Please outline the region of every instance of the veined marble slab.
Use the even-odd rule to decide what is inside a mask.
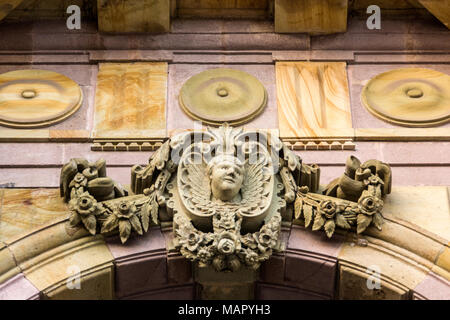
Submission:
[[[4,241],[14,236],[28,232],[37,227],[43,226],[56,219],[67,216],[68,212],[67,205],[59,195],[59,189],[0,189],[1,206],[0,209],[0,241]]]
[[[164,137],[166,133],[166,122],[165,118],[166,110],[167,75],[168,69],[166,62],[155,62],[153,63],[100,63],[98,72],[95,105],[95,117],[94,138],[110,139]]]
[[[276,67],[277,101],[278,107],[279,128],[281,137],[316,137],[340,135],[343,130],[352,128],[352,124],[346,66],[345,62],[277,62]]]

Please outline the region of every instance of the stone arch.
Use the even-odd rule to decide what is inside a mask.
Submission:
[[[255,287],[255,299],[446,299],[450,298],[449,273],[450,269],[448,244],[441,238],[406,222],[388,216],[382,232],[370,227],[365,235],[358,238],[349,233],[341,233],[329,240],[322,232],[313,232],[297,225],[284,229],[283,236],[286,241],[286,252],[276,254],[262,266]],[[68,229],[66,219],[61,219],[5,242],[0,245],[0,298],[7,299],[194,299],[198,290],[193,275],[191,263],[175,252],[170,250],[171,229],[152,228],[144,237],[131,239],[125,246],[115,237],[91,236],[83,229]],[[80,268],[80,289],[71,289],[66,285],[72,275],[66,271],[72,264]],[[367,269],[375,265],[380,267],[379,282],[380,288],[371,289],[366,285],[372,275]]]

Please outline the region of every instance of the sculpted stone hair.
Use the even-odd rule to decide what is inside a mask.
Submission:
[[[211,159],[207,166],[207,174],[210,175],[213,167],[221,162],[226,161],[233,163],[242,168],[244,166],[243,162],[233,155],[227,154],[224,154],[216,156],[215,157]]]

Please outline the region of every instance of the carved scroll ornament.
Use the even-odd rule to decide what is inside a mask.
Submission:
[[[174,247],[186,257],[202,266],[212,266],[218,271],[237,271],[242,265],[256,270],[261,263],[269,258],[274,250],[282,250],[283,245],[280,241],[281,222],[303,223],[315,230],[324,230],[330,238],[337,227],[362,232],[371,224],[381,229],[382,219],[381,211],[383,204],[382,197],[390,192],[391,174],[389,166],[376,160],[371,160],[362,164],[355,158],[350,158],[344,175],[331,183],[321,193],[319,184],[320,170],[318,166],[305,164],[278,139],[263,131],[244,131],[225,126],[203,132],[187,132],[169,139],[151,157],[147,166],[134,165],[131,174],[131,194],[106,176],[106,167],[103,159],[91,164],[83,159],[73,159],[63,167],[61,174],[61,196],[69,202],[70,214],[69,222],[72,227],[85,227],[91,234],[102,233],[119,233],[122,243],[126,242],[132,233],[140,235],[148,231],[150,225],[173,224]]]

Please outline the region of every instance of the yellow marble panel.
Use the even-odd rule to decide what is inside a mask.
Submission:
[[[44,226],[54,220],[62,218],[68,215],[67,205],[59,195],[59,189],[3,189],[3,200],[1,208],[0,221],[0,241],[5,241],[20,234],[24,234],[33,229]]]
[[[333,136],[333,131],[336,131],[336,136],[341,136],[343,131],[351,131],[352,125],[346,66],[345,62],[277,62],[276,67],[277,101],[278,109],[280,137],[312,137]]]
[[[448,28],[450,29],[450,2],[447,0],[418,0],[420,4],[421,4],[437,18]]]
[[[166,137],[166,108],[167,76],[168,68],[167,63],[158,63],[103,63],[99,65],[95,103],[95,119],[94,138],[139,138]]]
[[[170,1],[166,0],[97,0],[98,24],[100,32],[153,32],[158,33],[170,31]]]
[[[2,2],[1,0],[0,13],[0,21],[3,19],[12,11],[24,1],[22,0],[3,0]]]
[[[275,31],[285,33],[298,33],[321,34],[326,34],[340,32],[345,32],[347,28],[347,16],[348,0],[299,0],[295,1],[289,0],[275,0]]]

